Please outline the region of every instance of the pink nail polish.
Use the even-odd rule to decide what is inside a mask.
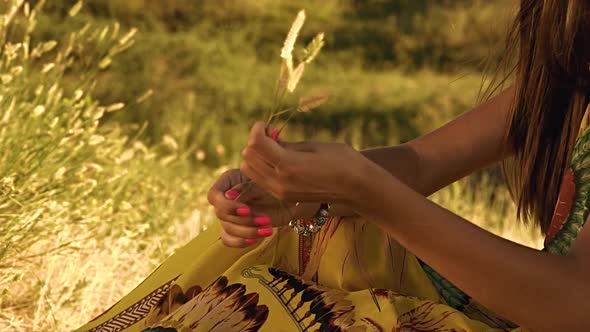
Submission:
[[[272,128],[271,133],[271,138],[275,141],[277,140],[279,132],[278,131],[276,128]]]
[[[226,192],[225,191],[225,196],[230,199],[233,200],[234,200],[238,197],[240,193],[234,190],[230,190]]]
[[[247,239],[243,240],[248,244],[251,245],[257,242],[257,240],[255,239]]]
[[[273,231],[271,227],[264,227],[266,228],[261,228],[257,230],[258,235],[266,237],[272,235]]]
[[[259,226],[265,226],[270,224],[271,222],[270,218],[267,216],[258,216],[254,218],[254,220],[255,224]]]
[[[241,207],[236,209],[236,212],[238,216],[249,216],[250,214],[250,209],[247,207]]]

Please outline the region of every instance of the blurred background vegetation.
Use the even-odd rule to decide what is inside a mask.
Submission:
[[[325,0],[321,1],[253,0],[133,0],[41,1],[4,0],[0,7],[10,23],[0,31],[3,45],[0,66],[0,246],[0,330],[57,331],[72,329],[99,313],[140,282],[160,261],[215,220],[203,196],[211,182],[225,169],[236,166],[251,124],[268,108],[279,67],[279,50],[297,10],[306,8],[307,18],[300,40],[309,41],[319,30],[325,33],[326,44],[316,63],[307,70],[300,87],[306,92],[332,92],[333,98],[312,114],[299,114],[285,133],[288,138],[344,141],[358,148],[402,143],[433,129],[475,105],[486,73],[492,72],[502,53],[502,42],[515,5],[509,0]],[[537,233],[514,224],[514,208],[494,167],[454,184],[431,198],[482,227],[530,246],[539,246]],[[33,57],[32,49],[45,50]]]
[[[132,111],[118,113],[113,120],[140,125],[147,121],[146,139],[151,142],[159,141],[165,134],[173,135],[181,147],[204,150],[209,165],[227,161],[217,159],[215,146],[223,143],[230,157],[240,149],[244,133],[252,119],[258,119],[269,106],[273,86],[278,72],[280,47],[292,19],[300,8],[306,8],[308,18],[300,39],[308,42],[318,30],[326,33],[326,46],[317,62],[304,76],[303,87],[313,91],[331,91],[335,97],[320,111],[294,120],[305,125],[307,137],[325,130],[334,138],[339,138],[359,146],[400,143],[438,126],[473,105],[481,82],[481,72],[486,61],[492,62],[500,55],[506,20],[513,7],[509,1],[446,0],[336,0],[314,1],[236,0],[206,1],[178,0],[171,1],[149,0],[88,0],[83,10],[74,19],[64,20],[72,3],[67,1],[49,1],[36,33],[39,39],[58,39],[66,32],[92,22],[105,23],[116,20],[126,27],[139,28],[134,46],[119,57],[102,76],[93,96],[104,102],[131,101],[149,91],[156,92],[145,102],[134,106]]]

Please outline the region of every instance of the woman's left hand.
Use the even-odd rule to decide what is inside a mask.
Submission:
[[[360,203],[357,198],[362,196],[363,192],[368,186],[372,175],[384,172],[382,168],[372,162],[348,145],[339,143],[317,143],[309,142],[295,143],[277,142],[267,135],[264,122],[257,122],[251,131],[247,147],[242,152],[243,160],[241,167],[241,172],[280,200],[291,202],[318,202],[341,203],[349,204],[354,208]]]

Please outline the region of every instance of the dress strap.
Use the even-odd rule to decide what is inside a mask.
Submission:
[[[590,103],[589,103],[586,109],[581,121],[580,126],[578,133],[577,138],[580,138],[582,135],[590,125]]]
[[[550,252],[561,255],[566,255],[575,239],[578,235],[585,223],[590,206],[590,117],[590,104],[586,109],[581,121],[577,139],[573,147],[570,165],[563,175],[559,193],[551,223],[545,238],[545,245],[544,250]]]

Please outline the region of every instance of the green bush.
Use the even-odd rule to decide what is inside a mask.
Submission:
[[[100,75],[100,84],[93,93],[94,97],[105,102],[132,101],[149,91],[155,92],[150,99],[133,107],[136,112],[122,112],[105,118],[119,123],[134,124],[139,128],[146,123],[145,136],[149,144],[159,142],[164,135],[172,134],[183,148],[206,151],[208,156],[215,156],[216,147],[223,143],[229,157],[239,150],[243,142],[234,138],[246,135],[249,124],[269,107],[269,99],[279,66],[278,53],[289,23],[299,8],[306,8],[308,19],[302,34],[302,40],[310,40],[312,32],[325,31],[327,43],[315,66],[306,75],[304,84],[312,89],[329,90],[335,97],[310,118],[295,120],[306,124],[306,134],[346,140],[361,136],[363,146],[406,141],[446,121],[474,104],[481,78],[482,63],[496,58],[501,49],[497,47],[505,30],[501,22],[507,21],[507,12],[512,8],[507,0],[417,1],[352,0],[340,1],[225,1],[90,0],[75,20],[64,21],[70,2],[53,0],[40,20],[39,29],[34,35],[57,39],[74,26],[78,27],[87,22],[107,22],[114,17],[125,26],[139,28],[134,47],[120,56],[108,72]],[[351,128],[382,127],[367,137]],[[205,160],[208,165],[220,165],[228,159],[215,157]],[[295,133],[304,129],[292,128]]]

